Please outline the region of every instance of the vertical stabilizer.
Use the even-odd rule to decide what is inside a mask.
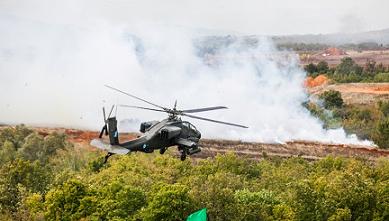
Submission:
[[[119,135],[117,127],[117,121],[116,117],[110,117],[112,118],[108,118],[108,133],[111,145],[118,145],[119,143]]]

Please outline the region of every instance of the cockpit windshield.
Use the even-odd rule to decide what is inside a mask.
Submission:
[[[188,122],[189,126],[189,128],[195,131],[197,131],[197,128],[192,124]]]

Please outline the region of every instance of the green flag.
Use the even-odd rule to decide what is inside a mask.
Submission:
[[[202,209],[188,216],[186,221],[207,221],[207,209],[205,208],[203,209]]]

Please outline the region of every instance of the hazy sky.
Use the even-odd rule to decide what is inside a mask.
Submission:
[[[245,34],[293,34],[318,33],[351,32],[389,28],[389,0],[383,0],[268,0],[138,0],[60,0],[0,0],[0,19],[8,17],[38,21],[42,21],[47,23],[76,24],[101,19],[120,24],[124,23],[129,24],[142,22],[184,26],[189,28],[216,29],[221,31],[234,32]]]

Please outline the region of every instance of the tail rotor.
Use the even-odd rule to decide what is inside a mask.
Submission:
[[[108,120],[110,117],[113,111],[115,105],[112,105],[111,109],[109,113],[108,118],[106,116],[105,107],[101,108],[103,109],[104,125],[100,133],[99,138],[103,138],[102,137],[104,133],[107,137],[108,133]]]

